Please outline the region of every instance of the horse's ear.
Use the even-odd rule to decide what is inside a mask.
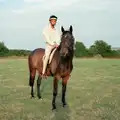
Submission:
[[[61,30],[63,33],[65,31],[62,25]]]
[[[72,33],[73,32],[73,28],[71,24],[69,31]]]

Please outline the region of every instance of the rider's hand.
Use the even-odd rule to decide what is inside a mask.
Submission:
[[[55,44],[55,47],[58,48],[60,46],[57,44]]]
[[[54,48],[58,48],[59,45],[55,43],[53,46]]]

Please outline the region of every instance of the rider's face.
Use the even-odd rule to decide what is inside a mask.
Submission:
[[[56,19],[51,19],[50,22],[51,25],[54,26],[56,25],[57,21]]]

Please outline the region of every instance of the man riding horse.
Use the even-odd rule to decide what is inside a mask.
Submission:
[[[46,69],[48,62],[51,52],[54,48],[58,48],[58,47],[60,44],[60,35],[58,31],[55,27],[55,26],[57,22],[57,17],[55,15],[51,15],[53,16],[50,16],[49,21],[49,25],[48,25],[44,28],[43,33],[45,40],[46,45],[44,58],[43,61],[43,65],[42,76],[45,77],[46,76],[45,71],[46,73]]]
[[[62,97],[61,102],[62,100],[63,107],[67,105],[66,100],[65,98],[66,94],[67,83],[70,77],[73,67],[74,46],[75,38],[74,40],[73,32],[73,28],[71,25],[68,30],[65,30],[62,26],[61,29],[61,36],[58,32],[55,27],[57,21],[57,17],[55,16],[50,16],[50,20],[49,18],[50,24],[44,29],[43,33],[45,37],[46,45],[46,49],[38,48],[32,51],[29,56],[28,58],[29,72],[29,84],[31,88],[31,96],[33,99],[34,95],[34,84],[36,73],[36,72],[38,73],[37,86],[37,95],[40,100],[41,98],[41,92],[40,88],[41,84],[42,76],[44,77],[44,75],[47,76],[53,76],[53,91],[52,108],[53,110],[56,109],[56,99],[58,91],[58,80],[62,80]],[[52,53],[54,55],[52,59],[51,58],[50,61],[49,58],[49,57],[52,58],[51,57]],[[48,68],[47,66],[48,60],[49,62]]]

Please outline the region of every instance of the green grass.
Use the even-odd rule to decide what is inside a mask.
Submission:
[[[63,108],[61,102],[61,81],[59,81],[59,93],[57,97],[57,111],[51,111],[52,91],[52,78],[42,81],[41,89],[43,100],[39,100],[35,93],[36,99],[30,99],[30,88],[28,85],[28,68],[26,59],[0,59],[0,120],[120,120],[120,59],[74,59],[74,69],[73,71],[67,87],[67,94],[66,99],[69,105],[65,108]],[[35,85],[35,92],[36,94],[36,83]]]

